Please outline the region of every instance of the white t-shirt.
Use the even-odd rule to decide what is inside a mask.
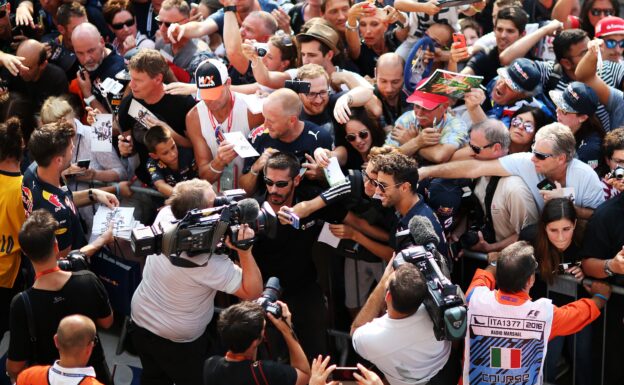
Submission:
[[[175,342],[192,342],[203,334],[214,313],[214,298],[218,290],[231,294],[237,291],[242,283],[242,270],[231,261],[227,256],[202,254],[194,257],[188,257],[185,252],[180,255],[199,265],[207,262],[206,266],[190,268],[174,266],[164,254],[147,256],[142,280],[133,296],[131,305],[133,321],[139,326],[146,329],[159,336]],[[175,219],[168,205],[160,211],[154,224],[169,222]]]
[[[573,159],[567,166],[566,175],[566,187],[570,187],[574,189],[574,204],[581,207],[585,207],[594,209],[604,201],[604,195],[599,177],[590,166],[577,159]],[[501,165],[508,173],[521,177],[529,188],[540,211],[543,209],[545,203],[536,185],[546,177],[542,174],[538,174],[532,161],[532,153],[525,152],[508,155],[499,159]]]
[[[436,340],[433,329],[433,324],[424,305],[421,305],[417,312],[410,316],[402,319],[390,319],[387,314],[360,327],[354,332],[352,340],[354,348],[362,357],[373,363],[385,374],[386,378],[391,385],[408,385],[425,384],[444,367],[450,354],[451,342]]]

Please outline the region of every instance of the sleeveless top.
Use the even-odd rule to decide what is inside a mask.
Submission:
[[[491,291],[486,287],[478,287],[473,290],[468,309],[468,318],[469,326],[465,342],[465,358],[463,373],[463,384],[477,385],[494,384],[510,384],[537,385],[542,384],[543,365],[553,320],[553,305],[549,299],[543,298],[536,301],[527,301],[519,306],[508,305],[497,302],[495,291]]]
[[[228,127],[232,126],[229,132],[234,132],[239,131],[247,138],[250,131],[247,112],[248,108],[243,98],[237,97],[235,92],[232,92],[234,102],[233,105],[233,110],[223,122],[216,125],[220,127],[222,133],[228,132]],[[197,108],[200,124],[202,134],[214,158],[217,153],[218,144],[216,139],[214,122],[217,122],[215,117],[209,111],[204,101],[197,102]],[[243,170],[244,163],[244,159],[239,156],[232,161],[224,170],[219,179],[213,185],[215,192],[238,188],[238,182]]]

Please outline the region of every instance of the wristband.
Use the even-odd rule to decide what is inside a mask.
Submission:
[[[237,13],[237,7],[234,5],[230,5],[232,6],[227,6],[223,7],[223,12],[229,12],[229,11]]]
[[[91,106],[91,103],[97,98],[93,95],[90,96],[86,98],[83,98],[84,103],[85,101],[86,106]]]
[[[259,174],[259,172],[254,171],[251,167],[250,172],[251,174],[255,176],[258,176]]]
[[[119,183],[114,183],[115,191],[115,195],[119,197],[120,195],[120,187]]]
[[[212,165],[212,160],[209,164],[209,167],[211,171],[217,174],[222,174],[223,172],[223,170],[219,170],[215,169]]]
[[[95,199],[94,194],[92,189],[89,189],[88,192],[88,197],[91,202],[95,202]]]
[[[349,30],[355,31],[359,29],[359,20],[356,21],[356,25],[354,27],[349,24],[348,19],[345,23],[345,27],[348,31]]]
[[[597,297],[605,301],[606,303],[608,300],[609,299],[605,296],[601,294],[597,293],[592,295],[595,297]]]
[[[497,261],[491,261],[489,264],[490,266],[495,267],[497,266]]]

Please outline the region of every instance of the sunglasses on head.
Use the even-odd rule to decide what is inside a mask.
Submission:
[[[609,49],[611,49],[615,48],[619,45],[620,48],[624,49],[624,40],[619,40],[609,39],[605,39],[604,42],[605,42],[605,46]]]
[[[534,146],[532,146],[532,153],[535,157],[537,159],[541,161],[542,161],[554,156],[554,154],[543,153],[535,150]]]
[[[369,136],[369,132],[366,130],[362,130],[357,133],[357,135],[352,133],[348,134],[345,136],[346,140],[350,142],[354,142],[356,139],[356,137],[358,137],[363,140],[367,139]]]
[[[614,15],[615,11],[612,9],[604,9],[594,8],[590,10],[590,11],[593,16],[600,16],[601,14],[605,16],[606,17]]]
[[[498,142],[493,142],[487,145],[480,147],[475,145],[470,142],[468,144],[469,146],[475,154],[480,154],[481,151],[485,149],[489,148],[495,145]]]
[[[123,29],[124,26],[129,27],[133,26],[135,24],[135,20],[134,17],[123,22],[111,24],[111,27],[115,30],[119,30]]]
[[[272,181],[272,180],[265,177],[264,180],[264,181],[267,186],[271,187],[274,185],[279,188],[284,188],[288,186],[290,182],[291,181]]]
[[[516,127],[522,127],[526,132],[530,134],[534,131],[534,128],[533,123],[523,121],[520,117],[516,117],[511,120],[511,126]]]

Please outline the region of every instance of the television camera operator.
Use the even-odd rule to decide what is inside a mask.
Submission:
[[[143,274],[143,279],[133,296],[131,317],[133,322],[128,330],[141,361],[143,369],[141,379],[143,385],[165,384],[196,385],[202,382],[202,370],[208,347],[206,328],[214,314],[214,297],[219,290],[244,299],[254,299],[259,297],[262,291],[262,277],[251,252],[251,248],[244,249],[237,247],[227,238],[224,243],[238,254],[240,267],[225,255],[204,253],[179,253],[176,265],[163,253],[147,256]],[[166,207],[161,210],[153,227],[161,223],[165,229],[174,219],[181,220],[190,210],[212,208],[217,197],[208,181],[194,179],[176,184]],[[255,233],[247,224],[241,224],[237,238],[239,242],[253,238]]]
[[[353,322],[351,330],[353,347],[359,355],[377,366],[384,374],[389,384],[394,385],[418,384],[439,385],[456,385],[460,372],[459,361],[452,352],[452,341],[461,339],[465,330],[465,308],[462,291],[447,278],[449,274],[442,255],[435,250],[440,241],[430,220],[424,216],[416,215],[409,221],[409,237],[414,239],[408,242],[401,232],[397,235],[402,245],[410,245],[396,254],[388,265],[380,281]],[[385,314],[377,318],[385,310]]]
[[[291,314],[286,304],[280,301],[274,301],[280,308],[281,317],[276,317],[272,311],[267,311],[257,302],[244,302],[230,306],[220,314],[217,326],[221,341],[227,349],[225,357],[214,356],[206,360],[204,367],[204,385],[233,385],[254,384],[254,378],[265,378],[266,384],[302,385],[307,384],[310,379],[310,365],[303,351],[292,330]],[[257,356],[259,345],[263,342],[267,323],[266,317],[282,335],[288,348],[290,365],[266,360],[259,360]]]

